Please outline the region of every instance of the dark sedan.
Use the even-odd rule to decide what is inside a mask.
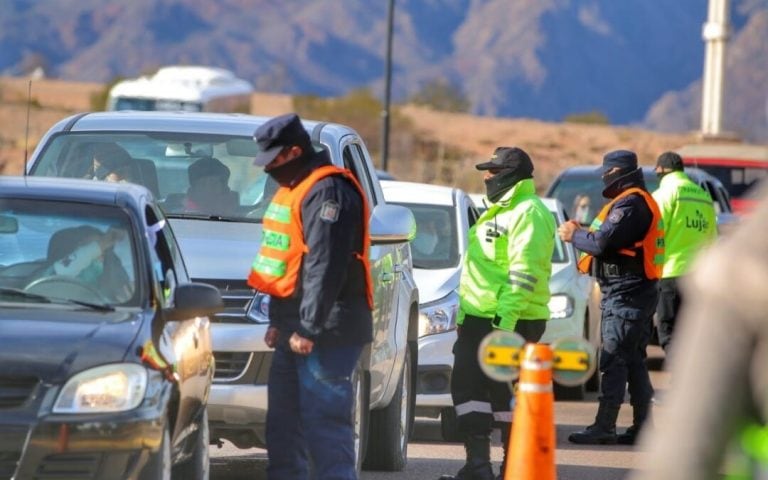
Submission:
[[[149,191],[140,186],[82,180],[0,177],[0,479],[171,478],[208,479],[208,428],[206,405],[214,370],[208,316],[221,308],[220,293],[210,285],[191,283],[172,232]]]

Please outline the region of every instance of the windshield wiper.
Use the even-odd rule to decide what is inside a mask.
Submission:
[[[250,219],[246,217],[237,217],[213,214],[205,214],[193,213],[195,214],[186,213],[182,214],[178,213],[170,213],[166,212],[166,218],[179,219],[206,220],[216,221],[233,222],[257,223],[255,219]]]
[[[73,304],[86,307],[98,311],[115,311],[115,309],[112,305],[106,304],[100,304],[67,298],[51,297],[39,294],[28,292],[20,289],[5,287],[0,287],[0,294],[7,294],[18,297],[37,301],[42,303]]]
[[[34,300],[44,303],[50,303],[53,301],[46,296],[38,294],[28,292],[20,289],[14,288],[4,287],[0,287],[0,294],[7,294],[13,296],[27,299]]]

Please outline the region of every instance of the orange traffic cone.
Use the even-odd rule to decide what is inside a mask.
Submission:
[[[553,350],[546,344],[527,344],[524,348],[524,354],[520,366],[520,378],[517,386],[516,401],[504,480],[552,480],[556,479],[555,451],[554,398],[552,380]]]

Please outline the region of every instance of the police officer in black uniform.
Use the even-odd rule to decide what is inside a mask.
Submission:
[[[287,480],[308,478],[310,456],[317,478],[357,479],[353,439],[351,375],[364,345],[372,341],[372,316],[367,289],[371,284],[361,253],[365,252],[364,203],[360,190],[344,175],[336,173],[315,180],[301,201],[301,239],[307,248],[303,255],[294,293],[284,298],[272,297],[269,309],[270,326],[265,336],[265,344],[275,349],[268,379],[268,404],[266,437],[269,461],[267,471],[269,479]],[[283,188],[296,189],[313,171],[331,164],[326,151],[316,153],[298,115],[288,114],[273,118],[257,130],[254,137],[263,151],[254,161]]]
[[[654,203],[650,204],[646,197],[637,192],[622,197],[615,201],[589,229],[582,229],[576,221],[565,222],[558,230],[560,237],[591,257],[591,273],[597,278],[602,294],[602,341],[600,368],[602,375],[601,394],[595,422],[583,430],[570,434],[569,441],[579,444],[633,444],[638,431],[648,417],[653,391],[645,361],[647,347],[652,331],[652,320],[658,299],[657,278],[647,273],[643,263],[648,253],[637,247],[655,228],[653,208],[658,209]],[[603,196],[613,200],[631,187],[647,192],[635,153],[625,150],[616,150],[605,155],[601,169],[604,185]],[[633,408],[633,425],[623,434],[617,436],[615,426],[620,407],[623,402],[627,383]],[[658,246],[663,244],[663,237],[654,240]]]

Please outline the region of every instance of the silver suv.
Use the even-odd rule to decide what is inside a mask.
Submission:
[[[192,279],[219,287],[226,307],[212,327],[216,371],[208,405],[212,441],[228,440],[240,448],[263,447],[267,403],[266,380],[273,352],[263,343],[269,298],[250,289],[245,280],[260,243],[263,214],[276,187],[260,167],[253,166],[252,161],[259,150],[251,135],[267,118],[236,114],[145,112],[118,112],[79,114],[60,121],[47,132],[33,154],[27,167],[29,175],[96,178],[117,159],[94,159],[93,152],[122,150],[119,167],[126,180],[144,185],[158,197],[176,235]],[[364,353],[356,379],[358,399],[355,412],[358,456],[369,468],[400,471],[406,464],[408,436],[413,420],[418,331],[418,292],[413,280],[409,241],[416,229],[412,214],[405,208],[386,204],[369,154],[360,136],[352,129],[335,123],[305,122],[316,149],[326,149],[335,165],[347,167],[356,175],[370,202],[371,261],[375,292],[374,341]],[[190,189],[190,165],[201,159],[226,166],[229,178],[221,185],[209,182],[206,190]]]

